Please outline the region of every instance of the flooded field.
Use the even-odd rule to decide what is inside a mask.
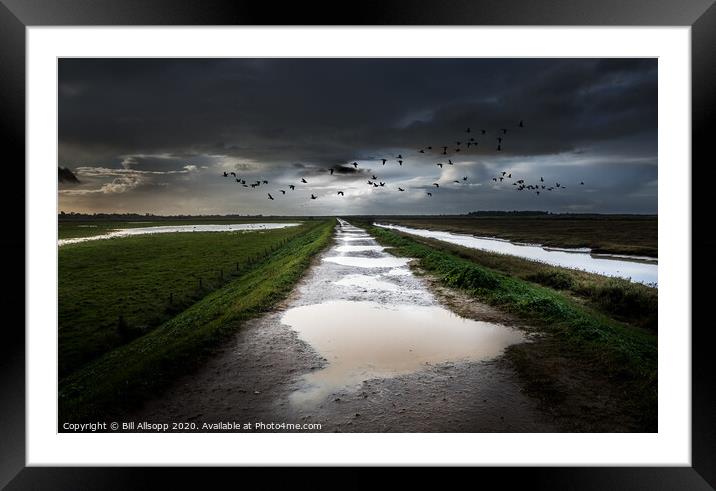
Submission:
[[[104,234],[82,237],[63,239],[58,240],[58,245],[60,246],[94,240],[100,240],[141,235],[167,233],[206,232],[225,232],[244,231],[267,230],[283,228],[298,225],[298,223],[246,223],[242,224],[208,224],[186,225],[157,226],[147,227],[126,228],[117,230]]]
[[[378,226],[403,232],[418,236],[439,240],[465,247],[503,254],[511,255],[552,265],[615,277],[627,278],[633,281],[649,285],[658,285],[658,268],[657,259],[634,256],[618,255],[592,254],[588,248],[576,249],[550,248],[532,244],[520,244],[501,239],[481,237],[471,235],[421,229],[395,225],[383,224],[375,224]]]
[[[424,281],[407,268],[408,259],[393,257],[364,232],[342,221],[336,232],[336,244],[323,254],[283,308],[248,323],[230,344],[211,360],[201,372],[177,383],[167,398],[150,403],[138,417],[153,419],[187,417],[202,420],[239,416],[253,419],[320,422],[328,431],[551,431],[555,428],[537,408],[537,403],[523,393],[513,371],[498,361],[506,346],[527,341],[522,331],[507,317],[485,307],[485,320],[463,318],[446,309],[428,289]]]

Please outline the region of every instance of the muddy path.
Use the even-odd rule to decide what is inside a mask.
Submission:
[[[320,423],[322,432],[547,432],[560,431],[553,419],[539,409],[537,401],[527,396],[514,371],[502,356],[505,347],[529,341],[523,329],[511,317],[476,302],[456,315],[428,288],[428,280],[412,274],[405,259],[391,256],[364,231],[342,221],[336,230],[336,243],[322,254],[288,299],[274,311],[247,323],[198,370],[181,378],[126,419],[130,421],[165,422],[196,422],[200,431],[202,423],[234,422],[293,423]]]

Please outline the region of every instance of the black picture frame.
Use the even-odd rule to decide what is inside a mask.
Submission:
[[[3,313],[18,312],[17,321],[4,320],[0,337],[0,487],[11,489],[112,489],[167,487],[171,477],[186,485],[191,483],[183,469],[150,469],[25,467],[25,317],[19,310],[25,299],[24,265],[18,258],[28,260],[24,236],[25,224],[17,209],[25,200],[24,187],[32,179],[24,172],[25,144],[25,28],[29,26],[188,25],[476,25],[546,26],[563,25],[586,26],[690,26],[692,46],[692,163],[668,163],[683,166],[685,178],[692,178],[692,261],[699,265],[692,279],[692,312],[703,311],[709,303],[709,288],[698,288],[697,278],[706,280],[714,271],[713,261],[707,256],[716,244],[709,231],[711,203],[706,197],[706,187],[715,182],[710,127],[716,113],[716,7],[713,0],[610,0],[597,2],[585,0],[452,0],[391,0],[380,2],[363,2],[350,6],[337,3],[326,5],[292,2],[278,8],[270,2],[175,0],[0,0],[0,128],[6,141],[3,147],[6,180],[13,180],[0,195],[13,233],[3,234],[0,243],[5,258],[3,270],[13,272],[14,280],[0,297]],[[716,397],[713,388],[715,362],[710,348],[714,339],[712,322],[692,322],[692,467],[605,468],[601,467],[563,468],[481,469],[485,476],[494,477],[507,486],[517,481],[528,481],[531,488],[570,489],[716,489]],[[677,329],[691,326],[664,326]]]

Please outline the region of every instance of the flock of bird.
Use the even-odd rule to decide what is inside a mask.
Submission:
[[[444,145],[436,147],[426,146],[417,150],[419,154],[433,153],[442,157],[452,157],[434,164],[442,170],[445,166],[451,166],[455,165],[452,159],[462,151],[468,152],[471,147],[478,147],[478,142],[470,128],[466,128],[464,138],[455,141],[455,145]],[[534,192],[537,196],[542,192],[568,189],[565,185],[559,182],[553,184],[546,184],[543,176],[538,182],[529,183],[522,179],[513,178],[511,171],[502,171],[491,179],[495,183],[510,182],[516,191],[525,191]],[[237,176],[236,172],[229,172],[223,171],[223,178],[231,177],[240,185],[247,188],[255,188],[269,184],[269,180],[258,180],[249,182]],[[501,128],[496,131],[495,141],[496,151],[502,152],[504,139],[508,132],[508,128]],[[367,181],[367,185],[373,188],[386,188],[386,182],[380,179],[373,173]],[[379,158],[383,167],[394,159],[401,168],[405,160],[401,153],[392,158]],[[432,197],[434,192],[440,189],[440,182],[433,182],[434,190],[425,192],[428,198]],[[463,185],[468,182],[470,176],[464,176],[459,180],[454,180],[451,184]],[[520,120],[516,126],[519,130],[525,128],[524,121]],[[487,130],[479,129],[477,134],[484,136],[488,134]],[[288,184],[289,191],[295,191],[296,184]],[[358,170],[358,161],[348,164]],[[396,185],[398,192],[406,192],[405,188]],[[275,200],[271,192],[267,192],[268,200]],[[334,175],[335,167],[328,168],[330,175]],[[278,189],[282,196],[287,194],[286,189]],[[305,178],[301,178],[300,184],[309,184]],[[344,191],[338,190],[337,196],[345,196]],[[315,200],[319,198],[311,192],[310,199]],[[583,186],[584,182],[580,181],[579,185]]]

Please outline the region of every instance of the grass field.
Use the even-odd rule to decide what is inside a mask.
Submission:
[[[658,257],[658,221],[656,216],[588,215],[584,216],[566,215],[547,215],[543,216],[458,217],[371,217],[376,221],[414,227],[491,237],[497,237],[518,242],[535,243],[555,247],[575,248],[588,247],[597,253],[639,255],[653,257]]]
[[[553,351],[550,355],[589,361],[589,364],[608,376],[623,399],[624,406],[639,416],[638,428],[653,432],[656,422],[657,378],[657,335],[650,330],[620,321],[589,305],[579,301],[557,288],[544,286],[514,274],[514,264],[492,262],[485,266],[478,255],[467,257],[441,244],[430,244],[380,227],[369,227],[369,231],[382,244],[391,247],[390,251],[396,255],[416,258],[421,269],[436,276],[444,285],[462,290],[477,299],[511,313],[535,326],[552,341]],[[543,377],[556,376],[558,366],[546,371],[536,369],[536,362],[530,361],[521,348],[507,351],[526,380],[534,382],[537,372]],[[538,271],[524,273],[527,277]]]
[[[59,248],[59,312],[59,373],[61,378],[100,355],[150,331],[200,299],[209,292],[225,284],[254,267],[269,254],[293,238],[306,233],[313,225],[305,224],[299,226],[265,231],[222,233],[187,233],[163,234],[129,237],[107,241],[94,241],[63,246]]]
[[[335,220],[325,220],[303,225],[300,232],[288,237],[285,244],[254,263],[251,268],[149,332],[108,352],[60,381],[60,421],[83,421],[98,415],[105,417],[145,397],[172,378],[198,363],[212,346],[240,327],[242,321],[259,315],[288,294],[309,265],[312,257],[330,243]]]

